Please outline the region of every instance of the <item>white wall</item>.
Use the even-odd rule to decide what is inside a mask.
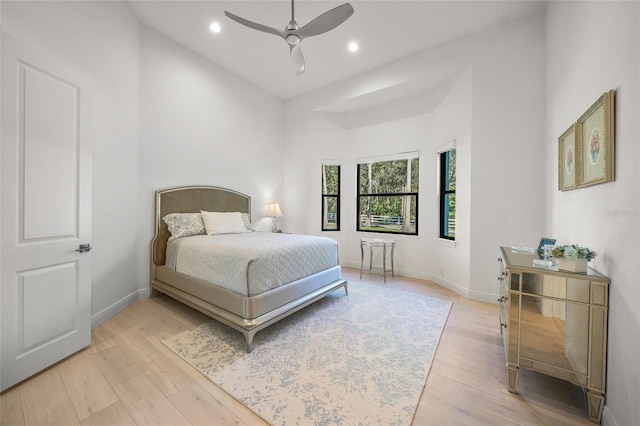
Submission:
[[[93,144],[92,263],[92,313],[94,325],[116,312],[125,304],[138,298],[136,275],[138,256],[136,241],[138,225],[137,221],[138,177],[138,99],[139,25],[126,5],[120,2],[20,2],[2,1],[2,30],[63,61],[71,68],[86,75],[93,84],[93,120],[91,132]]]
[[[544,219],[541,209],[544,201],[544,89],[545,37],[544,15],[493,31],[479,41],[481,48],[477,49],[473,64],[473,79],[471,169],[471,228],[470,296],[475,299],[495,302],[497,262],[497,246],[536,246],[542,234]]]
[[[430,244],[427,248],[427,259],[432,276],[429,278],[463,295],[469,296],[470,273],[471,201],[471,171],[472,137],[471,129],[472,123],[472,92],[473,71],[469,67],[460,76],[456,84],[448,95],[433,113],[433,144],[436,149],[454,141],[456,149],[456,235],[455,247],[437,239],[435,244]],[[425,194],[431,202],[429,212],[437,211],[438,202],[431,182]],[[429,236],[432,241],[438,236],[439,229],[431,227],[433,233]]]
[[[386,111],[393,111],[393,123],[370,127],[369,137],[382,134],[382,129],[394,129],[387,134],[390,153],[401,151],[394,145],[416,139],[415,127],[410,126],[417,114],[416,105],[430,105],[426,114],[435,114],[436,118],[424,116],[421,140],[413,143],[421,152],[421,165],[420,238],[398,237],[397,264],[405,275],[431,279],[470,297],[494,302],[498,289],[496,282],[496,253],[499,245],[535,245],[541,236],[543,224],[544,181],[541,177],[544,159],[544,16],[539,15],[421,53],[357,77],[286,102],[286,127],[285,202],[295,218],[288,222],[293,232],[319,233],[319,174],[313,167],[324,157],[341,158],[348,164],[355,158],[375,154],[377,149],[349,143],[354,131],[350,127],[356,121],[360,127],[380,119],[380,107],[354,113],[333,113],[321,125],[318,110],[337,110],[346,100],[361,98],[367,94],[426,80],[450,82],[452,78],[457,79],[444,96],[436,90],[389,104]],[[435,236],[438,211],[435,198],[435,159],[432,150],[456,137],[459,145],[458,188],[462,202],[457,213],[461,223],[456,235],[460,243],[454,248],[438,245]],[[353,211],[355,192],[352,173],[343,174],[343,232],[327,234],[339,240],[342,264],[359,266],[358,234],[354,233]],[[433,96],[440,96],[438,105],[431,105]],[[405,116],[398,116],[398,111],[405,111]]]
[[[283,117],[283,105],[282,101],[177,44],[153,30],[143,26],[141,32],[139,176],[139,252],[138,279],[141,290],[149,290],[150,242],[154,234],[155,190],[185,185],[209,185],[226,187],[252,196],[253,223],[270,229],[271,223],[265,217],[268,203],[281,200],[282,187]]]
[[[640,418],[640,366],[637,355],[640,350],[640,288],[638,284],[640,251],[639,158],[640,86],[640,8],[638,2],[550,2],[547,20],[546,160],[547,192],[546,230],[561,243],[576,243],[590,247],[599,254],[592,266],[612,279],[610,290],[607,396],[603,424],[618,425],[636,424]],[[615,182],[566,192],[557,191],[557,139],[605,91],[616,88],[615,151]]]

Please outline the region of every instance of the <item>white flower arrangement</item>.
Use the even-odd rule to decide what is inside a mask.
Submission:
[[[586,247],[581,247],[575,244],[571,244],[573,245],[555,246],[552,250],[552,255],[556,258],[564,258],[569,260],[586,259],[588,262],[596,258],[596,253],[588,248]]]

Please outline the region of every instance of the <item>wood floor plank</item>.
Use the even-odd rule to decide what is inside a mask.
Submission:
[[[138,425],[184,425],[189,424],[188,420],[181,414],[171,402],[149,379],[146,375],[141,375],[117,385],[114,389],[129,414]]]
[[[126,309],[120,312],[103,323],[101,326],[105,327],[106,331],[113,336],[129,327],[133,326],[142,318],[139,318],[134,309],[135,303]]]
[[[188,363],[175,353],[166,347],[162,342],[162,340],[154,336],[150,336],[148,339],[149,343],[153,345],[157,350],[165,356],[186,374],[191,377],[193,381],[197,382],[205,376],[200,372],[194,368]]]
[[[122,349],[127,355],[138,367],[142,369],[154,384],[167,396],[174,393],[193,382],[193,379],[161,353],[149,342],[145,336],[134,329],[130,327],[125,330],[114,338]]]
[[[503,384],[500,379],[500,377],[495,377],[480,370],[475,371],[463,369],[458,366],[451,364],[446,364],[443,362],[439,362],[438,364],[433,366],[431,370],[429,379],[431,379],[428,384],[431,385],[435,376],[439,375],[450,380],[454,380],[467,386],[471,386],[477,389],[498,394],[500,391]]]
[[[220,408],[223,416],[236,417],[240,419],[241,424],[256,425],[266,424],[263,420],[211,381],[199,371],[195,369],[180,357],[163,345],[161,341],[154,337],[150,337],[149,341],[171,360],[184,370],[186,374],[190,375],[197,384],[214,398],[220,404]],[[227,412],[233,414],[224,414]]]
[[[470,402],[467,394],[444,394],[438,387],[433,386],[425,388],[421,404],[433,410],[437,410],[458,422],[469,425],[480,425],[510,426],[517,425],[517,422],[500,416],[489,411],[494,406],[481,407]]]
[[[214,424],[225,425],[234,425],[257,424],[258,419],[251,419],[251,423],[247,423],[231,411],[198,383],[193,383],[170,397],[169,398],[191,424],[198,425]]]
[[[539,373],[522,369],[520,372],[520,378],[517,390],[517,395],[529,404],[541,407],[549,412],[582,422],[587,420],[586,415],[586,404],[583,390],[579,387],[565,381]],[[500,390],[502,395],[515,395],[507,391],[506,378]]]
[[[100,350],[111,347],[115,346],[116,344],[111,337],[106,328],[101,325],[93,329],[91,333],[91,344],[87,350],[90,354]]]
[[[3,393],[0,397],[0,424],[5,425],[23,425],[25,424],[22,401],[19,387],[15,387]]]
[[[419,404],[416,410],[412,424],[414,426],[431,426],[435,425],[458,426],[464,426],[464,423],[460,422],[431,407],[421,404]]]
[[[160,305],[151,301],[150,299],[146,299],[136,304],[131,308],[136,310],[141,320],[136,323],[133,327],[140,333],[144,335],[155,336],[164,339],[171,337],[182,332],[193,328],[192,322],[184,321],[179,315],[175,315],[173,311],[167,308],[164,304]]]
[[[193,309],[184,310],[185,305],[167,297],[163,298],[170,301],[164,305],[175,314],[179,315],[183,320],[189,323],[194,327],[196,327],[210,320],[210,318],[200,312]]]
[[[519,395],[510,393],[503,393],[500,386],[481,388],[469,386],[464,379],[461,381],[455,380],[434,373],[429,390],[451,398],[462,398],[467,405],[472,405],[485,410],[497,418],[516,419],[519,424],[532,426],[542,424],[549,420],[553,419],[552,425],[560,423],[561,419],[554,419],[553,412],[546,410],[541,410],[538,405],[532,404],[530,400],[526,400]],[[588,420],[585,416],[582,420],[588,425]],[[566,419],[567,424],[573,423],[571,419]]]
[[[117,402],[87,417],[81,421],[82,426],[111,426],[115,425],[122,426],[134,426],[137,424],[130,415],[120,400],[117,401]]]
[[[117,397],[110,386],[105,379],[88,352],[82,351],[69,358],[66,362],[62,363],[57,367],[68,394],[79,418],[81,420],[102,409],[118,401]]]
[[[96,352],[91,354],[91,356],[98,367],[109,384],[114,387],[120,383],[127,381],[144,373],[125,353],[120,346],[114,346]]]
[[[79,420],[63,382],[56,366],[44,371],[33,377],[19,386],[23,408],[25,424],[30,425],[80,425]]]

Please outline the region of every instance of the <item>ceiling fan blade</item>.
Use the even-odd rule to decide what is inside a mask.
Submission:
[[[264,32],[276,35],[285,38],[285,34],[283,31],[267,26],[253,22],[238,16],[232,13],[225,11],[225,15],[231,19],[241,24],[253,29]]]
[[[345,21],[354,13],[354,9],[349,3],[345,3],[320,15],[305,25],[295,32],[301,39],[307,37],[318,35],[329,31],[337,27]]]
[[[300,45],[296,45],[294,46],[290,46],[291,64],[292,68],[296,75],[300,75],[304,73],[305,69],[305,63],[303,54]]]

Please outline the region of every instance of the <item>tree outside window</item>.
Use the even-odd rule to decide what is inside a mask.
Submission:
[[[328,165],[322,164],[322,231],[340,231],[340,165]]]
[[[390,233],[414,235],[418,235],[418,192],[419,158],[415,157],[401,159],[361,163],[357,165],[358,186],[357,197],[357,230],[367,232]]]

